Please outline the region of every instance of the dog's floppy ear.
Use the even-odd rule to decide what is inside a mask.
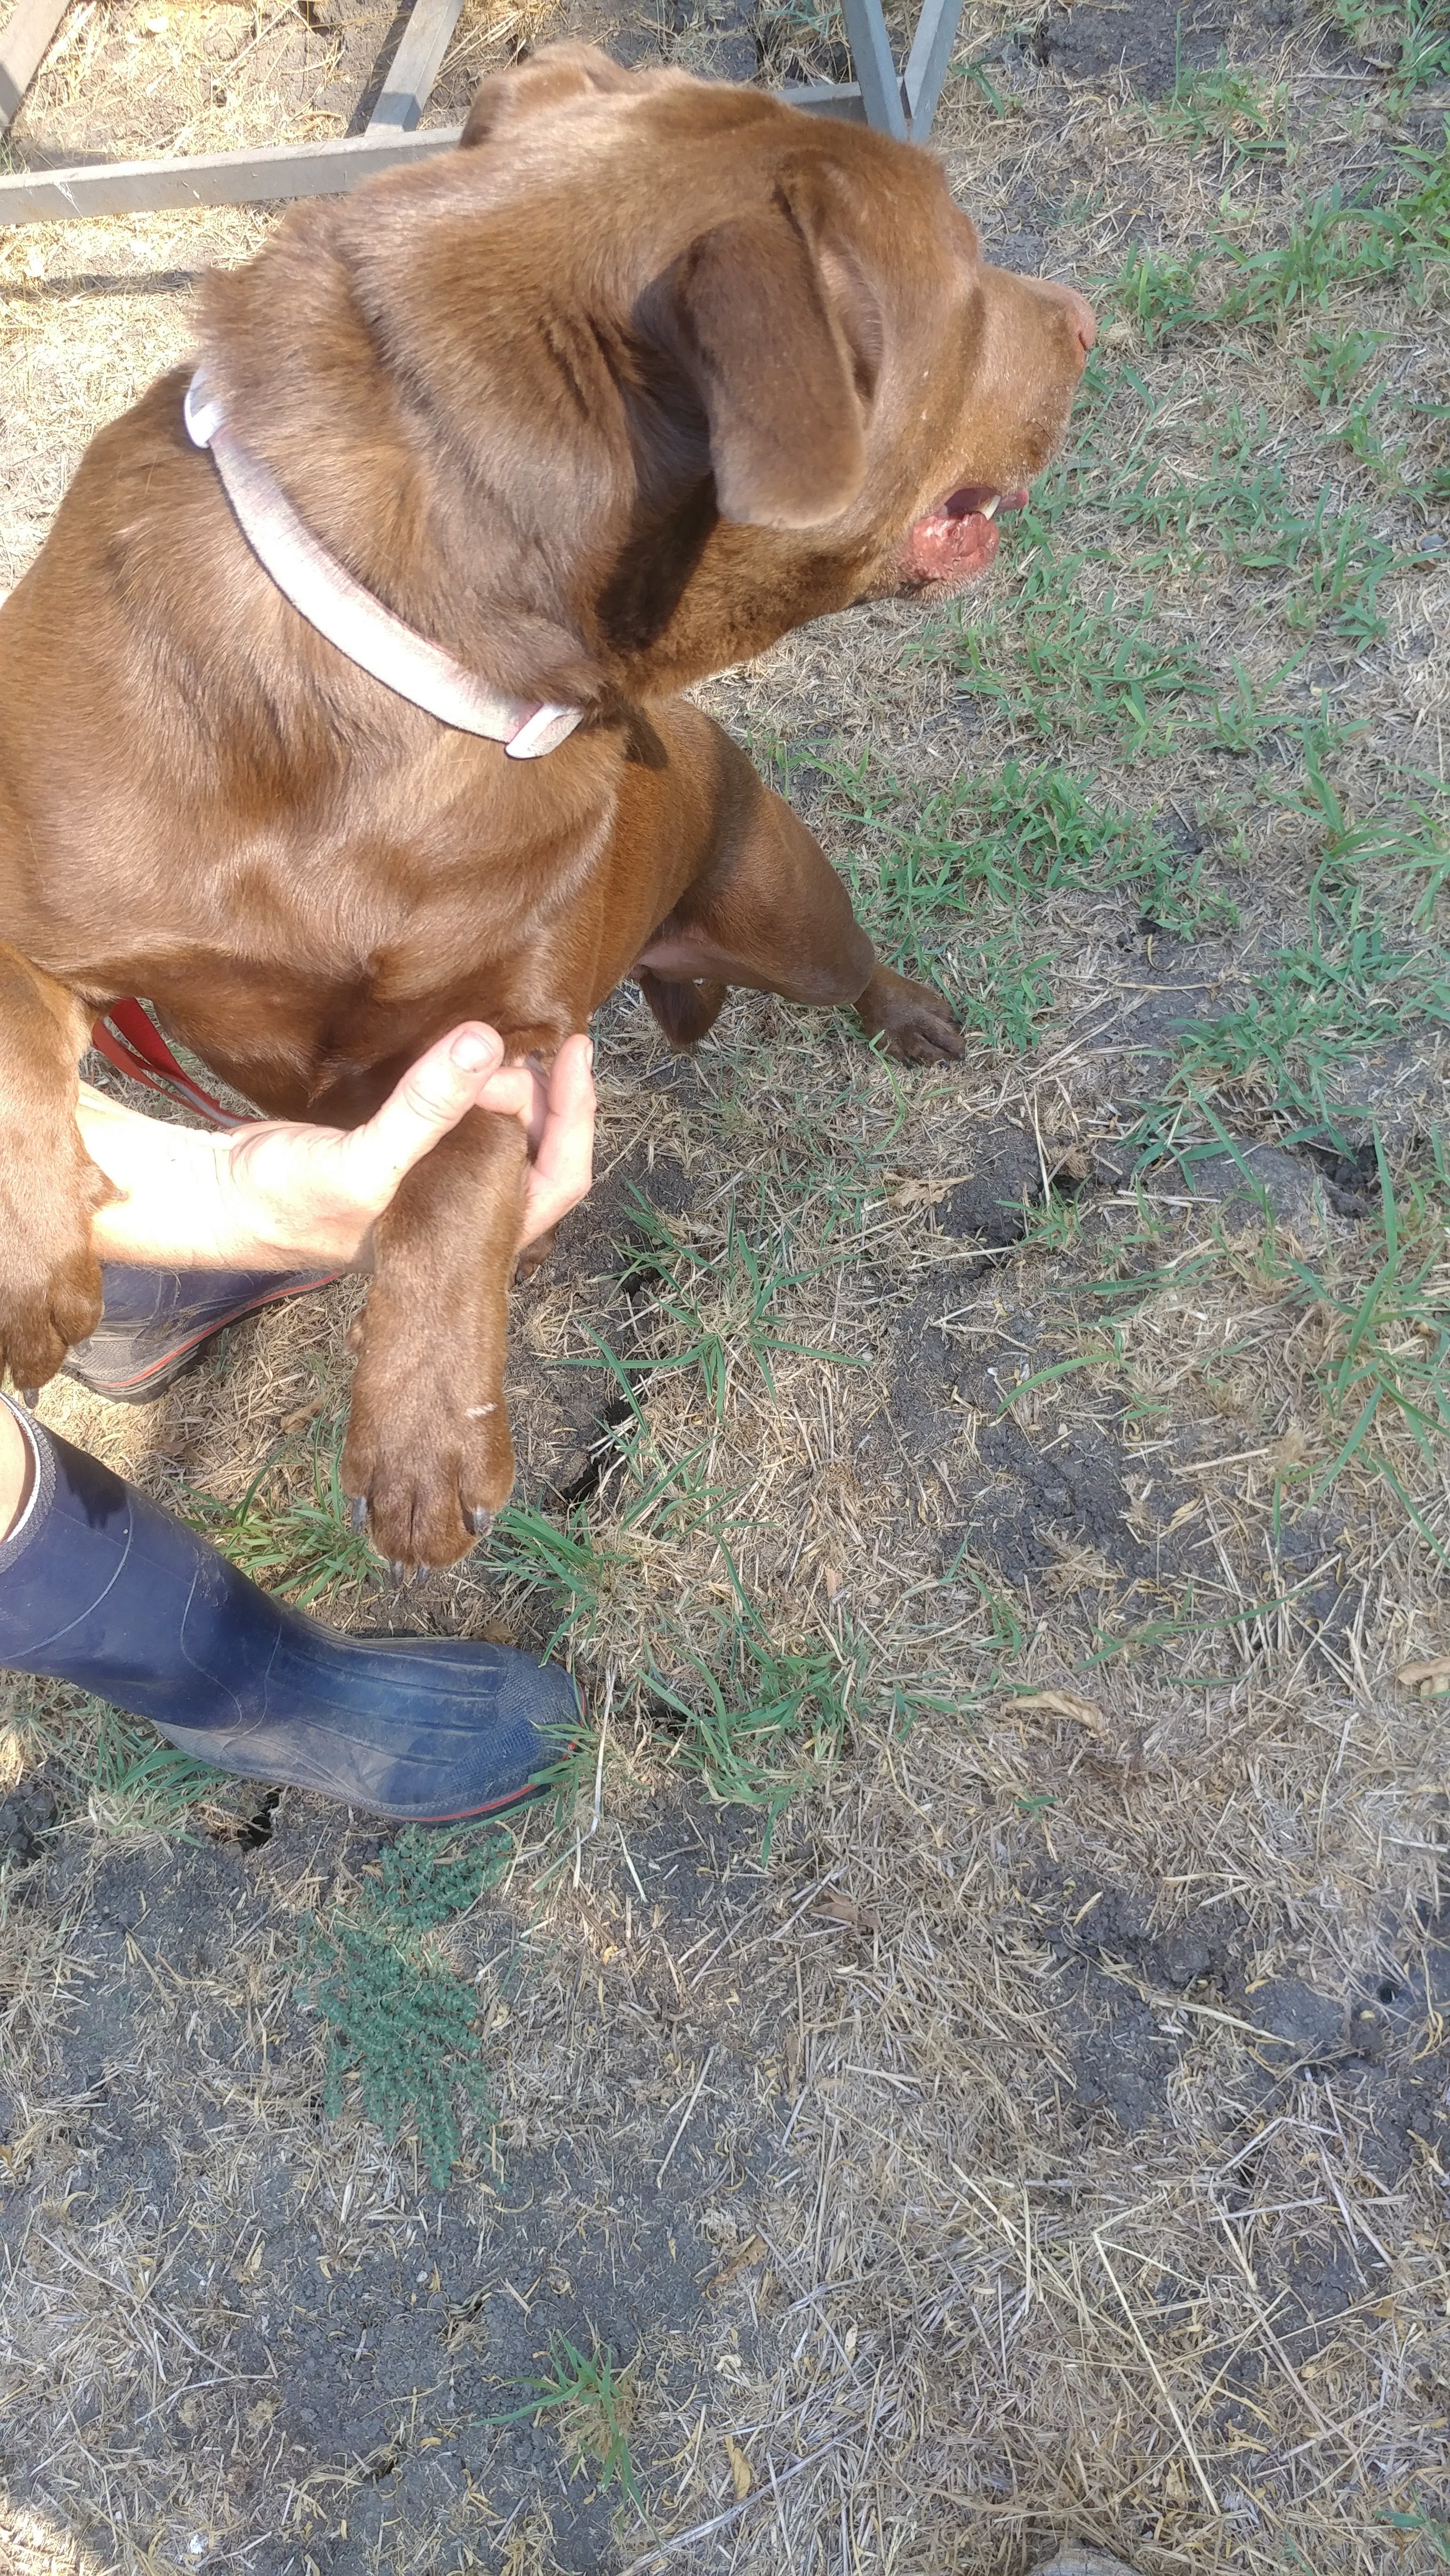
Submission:
[[[484,78],[475,94],[459,142],[465,148],[496,140],[502,131],[530,116],[588,94],[628,91],[640,87],[639,76],[616,64],[598,48],[567,40],[546,47],[522,62]]]
[[[822,277],[819,260],[787,203],[779,199],[719,224],[697,238],[680,262],[675,278],[672,339],[706,416],[718,508],[725,521],[792,530],[818,525],[837,516],[859,493],[867,466],[858,366]]]

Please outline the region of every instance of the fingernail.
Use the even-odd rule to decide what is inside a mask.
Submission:
[[[471,1034],[464,1034],[455,1040],[450,1051],[451,1061],[460,1070],[471,1073],[492,1065],[501,1051],[496,1042]]]
[[[587,1040],[588,1054],[588,1068],[592,1072],[594,1068],[595,1056],[595,1048],[592,1037]]]

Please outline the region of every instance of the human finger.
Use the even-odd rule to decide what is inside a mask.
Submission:
[[[544,1122],[528,1178],[521,1245],[546,1232],[586,1196],[591,1185],[596,1102],[592,1072],[593,1046],[587,1035],[577,1033],[564,1040],[550,1072]]]
[[[387,1206],[404,1175],[474,1106],[502,1060],[503,1042],[497,1032],[481,1023],[465,1023],[434,1043],[409,1069],[373,1117],[340,1141],[341,1179],[362,1205]]]
[[[536,1148],[542,1133],[547,1107],[547,1086],[542,1072],[530,1061],[503,1067],[485,1082],[479,1094],[478,1106],[492,1114],[518,1117],[524,1128],[532,1151]]]

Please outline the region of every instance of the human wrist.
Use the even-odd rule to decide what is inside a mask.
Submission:
[[[239,1266],[285,1270],[305,1264],[329,1264],[338,1268],[360,1266],[374,1214],[337,1189],[328,1176],[327,1155],[335,1141],[329,1131],[306,1131],[285,1122],[258,1122],[219,1140],[217,1175],[221,1233],[234,1248],[227,1258]]]

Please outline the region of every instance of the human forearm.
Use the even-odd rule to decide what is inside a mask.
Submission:
[[[82,1083],[76,1115],[86,1149],[118,1194],[95,1215],[91,1232],[95,1251],[102,1261],[181,1269],[288,1269],[312,1253],[299,1245],[264,1239],[258,1209],[246,1207],[229,1187],[231,1135],[162,1122],[143,1116]]]

